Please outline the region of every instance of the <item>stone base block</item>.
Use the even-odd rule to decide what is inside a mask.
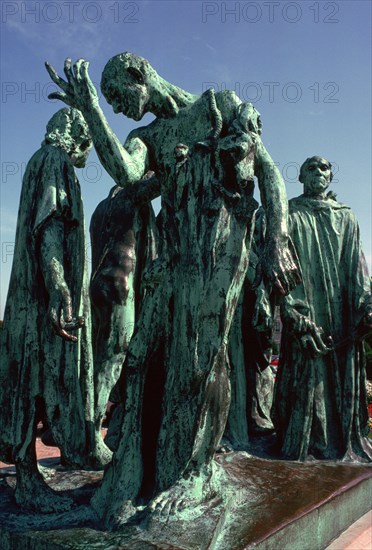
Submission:
[[[15,477],[11,470],[0,470],[0,549],[5,550],[120,550],[137,550],[164,549],[199,550],[204,549],[225,550],[253,548],[261,550],[321,550],[350,525],[370,509],[372,501],[372,470],[371,466],[329,462],[317,462],[304,464],[253,457],[243,452],[218,455],[217,460],[224,468],[228,475],[229,483],[224,489],[224,498],[217,496],[201,507],[202,513],[188,521],[177,518],[163,518],[148,516],[138,525],[129,525],[119,532],[103,531],[89,520],[89,499],[103,474],[93,472],[67,471],[51,461],[44,462],[50,473],[48,482],[54,489],[66,491],[75,498],[79,506],[67,514],[35,515],[22,513],[14,501]]]

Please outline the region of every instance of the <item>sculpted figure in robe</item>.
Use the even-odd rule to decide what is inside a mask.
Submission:
[[[358,224],[351,209],[338,201],[333,192],[326,192],[332,180],[331,164],[324,158],[316,156],[307,159],[302,165],[299,178],[304,187],[303,194],[289,201],[290,235],[298,255],[303,281],[282,302],[283,329],[279,370],[276,386],[273,418],[282,454],[286,459],[303,461],[310,457],[332,460],[372,461],[372,447],[368,437],[368,420],[365,363],[363,337],[372,327],[371,284],[361,247]]]
[[[254,437],[272,433],[274,430],[270,415],[273,397],[274,377],[270,364],[272,353],[272,346],[274,315],[274,305],[270,295],[270,285],[265,285],[258,272],[260,253],[265,243],[265,228],[266,222],[263,209],[259,208],[256,215],[256,219],[247,272],[237,307],[229,339],[229,360],[231,391],[231,400],[229,414],[221,450],[249,450],[250,443]]]
[[[73,68],[69,59],[65,65],[66,82],[49,67],[50,75],[63,91],[52,95],[80,109],[88,124],[100,160],[117,184],[124,187],[131,186],[149,170],[154,171],[161,184],[161,245],[151,293],[146,295],[128,351],[119,384],[123,395],[124,412],[118,444],[101,486],[92,499],[92,506],[108,528],[118,527],[136,513],[139,505],[147,504],[149,510],[166,515],[180,512],[186,506],[196,506],[215,493],[219,472],[213,457],[224,431],[230,402],[230,386],[226,357],[230,328],[246,270],[257,205],[253,199],[254,175],[258,178],[262,201],[268,220],[265,246],[260,260],[264,276],[279,293],[285,294],[299,281],[299,275],[288,247],[287,204],[283,180],[260,139],[261,126],[259,114],[251,104],[241,102],[234,92],[207,91],[200,96],[189,93],[163,79],[144,58],[125,52],[110,59],[103,72],[101,86],[103,95],[116,111],[139,121],[146,112],[152,112],[156,118],[151,124],[132,130],[123,146],[111,130],[99,105],[97,93],[88,75],[88,62],[79,59]]]
[[[62,460],[69,465],[79,468],[92,463],[95,445],[93,430],[93,360],[92,355],[89,293],[83,208],[79,184],[73,167],[83,168],[93,144],[87,126],[79,110],[65,108],[57,112],[48,123],[44,142],[28,163],[23,181],[18,215],[14,256],[1,336],[0,393],[0,459],[16,464],[17,475],[16,501],[25,508],[46,512],[60,511],[70,507],[72,501],[67,497],[59,496],[48,487],[38,470],[35,451],[36,429],[38,421],[43,417],[47,419],[55,443],[61,450]]]

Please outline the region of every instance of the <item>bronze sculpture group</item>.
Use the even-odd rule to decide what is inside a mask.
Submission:
[[[50,76],[63,91],[52,94],[71,107],[58,112],[49,123],[46,140],[30,162],[24,179],[17,229],[16,249],[1,339],[0,414],[7,414],[0,431],[0,458],[17,464],[17,502],[26,508],[49,512],[67,509],[71,504],[66,498],[53,494],[37,469],[35,450],[36,423],[44,410],[64,460],[76,467],[108,467],[90,505],[105,528],[118,528],[144,507],[149,513],[176,514],[202,503],[216,493],[223,472],[214,459],[224,434],[230,448],[243,448],[248,438],[248,425],[273,431],[269,413],[271,398],[260,404],[252,385],[272,383],[263,377],[275,303],[280,303],[284,327],[281,362],[273,403],[273,422],[283,457],[294,460],[313,458],[372,461],[365,393],[365,374],[362,337],[372,326],[371,287],[359,241],[358,227],[351,210],[326,192],[332,176],[330,163],[318,156],[306,160],[300,171],[305,194],[287,203],[283,179],[262,142],[260,115],[250,103],[242,103],[235,93],[207,91],[198,97],[163,80],[145,59],[125,52],[109,60],[102,74],[101,90],[113,110],[139,121],[147,111],[157,116],[151,124],[132,131],[123,146],[110,128],[99,105],[97,92],[88,75],[88,63],[80,59],[74,66],[66,60],[64,81],[47,65]],[[87,275],[84,267],[84,230],[79,186],[73,168],[84,165],[92,140],[103,166],[117,184],[92,217],[93,263],[89,303]],[[119,403],[110,426],[106,446],[99,431],[111,390]],[[149,202],[160,194],[161,210],[156,222]],[[259,186],[262,210],[253,198],[255,176]],[[250,324],[251,337],[247,346],[244,323]],[[245,372],[244,363],[251,361],[251,374]],[[90,323],[90,301],[93,314],[93,332]],[[252,397],[247,412],[246,394]]]

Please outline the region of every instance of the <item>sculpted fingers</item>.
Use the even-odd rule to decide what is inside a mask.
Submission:
[[[65,61],[64,66],[64,72],[66,76],[68,83],[70,83],[73,81],[74,77],[72,71],[72,62],[71,58],[67,58]]]
[[[50,94],[48,94],[48,98],[51,99],[55,99],[60,100],[69,105],[71,104],[68,95],[62,92],[54,92]]]
[[[274,281],[273,285],[276,291],[279,295],[283,296],[287,295],[289,291],[286,283],[283,279],[282,281],[278,278]]]
[[[272,286],[273,290],[275,290],[279,295],[283,296],[287,294],[288,294],[288,285],[285,277],[283,273],[281,274],[273,270],[269,275],[268,278]]]
[[[323,355],[329,352],[330,348],[326,345],[322,338],[323,330],[315,327],[315,324],[312,328],[311,333],[305,334],[300,338],[301,346],[313,356],[318,355]]]
[[[306,334],[301,337],[300,342],[301,340],[301,345],[305,351],[306,351],[312,356],[314,356],[321,353],[316,344],[313,338],[310,334]]]
[[[61,328],[58,334],[61,337],[65,340],[73,342],[77,342],[77,337],[69,333],[64,329]]]
[[[45,62],[45,66],[49,75],[54,83],[58,85],[62,90],[67,91],[68,85],[68,83],[58,76],[57,72],[54,69],[48,62]]]
[[[56,334],[62,338],[68,341],[76,342],[77,341],[77,337],[69,333],[61,326],[61,322],[60,317],[58,313],[57,308],[52,306],[49,311],[49,318],[53,329],[55,333]]]
[[[301,280],[298,270],[296,267],[291,267],[291,268],[287,270],[283,276],[283,280],[284,284],[282,285],[285,290],[285,294],[287,294],[297,286]]]
[[[88,68],[89,68],[90,63],[87,61],[83,61],[83,62],[81,66],[81,75],[83,79],[88,80],[89,80]]]
[[[80,58],[74,64],[74,70],[75,78],[79,83],[82,79],[82,69],[85,63],[87,63],[84,59]]]
[[[53,82],[64,91],[57,91],[47,95],[49,99],[55,99],[63,101],[66,104],[72,107],[75,107],[75,103],[74,98],[72,94],[72,89],[73,77],[71,69],[71,60],[67,59],[65,63],[64,71],[66,75],[68,81],[67,82],[60,78],[54,69],[49,63],[45,63],[46,68]]]
[[[329,352],[329,348],[327,346],[324,342],[321,335],[317,332],[315,333],[313,337],[314,343],[314,348],[317,353],[323,355]]]
[[[60,329],[59,320],[59,316],[56,308],[54,307],[50,307],[48,315],[49,315],[49,319],[51,323],[53,330],[58,334]]]

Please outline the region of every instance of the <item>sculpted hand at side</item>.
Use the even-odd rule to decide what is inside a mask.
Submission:
[[[300,344],[304,351],[308,353],[312,356],[320,355],[324,355],[328,353],[330,349],[323,340],[323,330],[314,324],[313,328],[306,334],[300,337]]]
[[[265,247],[264,253],[261,259],[260,266],[264,279],[268,282],[272,289],[282,295],[286,295],[301,282],[301,277],[300,272],[295,261],[295,252],[292,251],[289,243],[280,244],[276,242],[272,243],[268,242]]]
[[[332,342],[327,339],[329,343],[328,346],[324,338],[324,332],[322,328],[317,325],[307,317],[301,315],[294,324],[292,331],[304,352],[309,354],[314,357],[317,355],[324,355],[332,350]]]
[[[45,64],[47,70],[53,82],[61,88],[62,92],[55,92],[48,95],[49,99],[58,99],[70,106],[78,109],[83,112],[88,109],[93,105],[98,105],[98,95],[95,87],[89,76],[88,72],[89,62],[82,59],[77,60],[73,66],[70,58],[67,58],[64,65],[64,71],[67,81],[63,80],[57,73],[53,67],[47,62]]]
[[[69,333],[66,329],[71,330],[75,330],[84,327],[84,318],[74,319],[72,315],[72,303],[69,290],[66,286],[58,290],[54,290],[50,295],[50,299],[48,311],[48,316],[54,332],[59,336],[68,341],[75,342],[77,341],[77,337]]]
[[[266,333],[272,330],[273,324],[273,317],[270,303],[268,294],[264,286],[260,284],[260,286],[256,291],[256,301],[252,321],[252,325],[258,332],[262,332]]]

